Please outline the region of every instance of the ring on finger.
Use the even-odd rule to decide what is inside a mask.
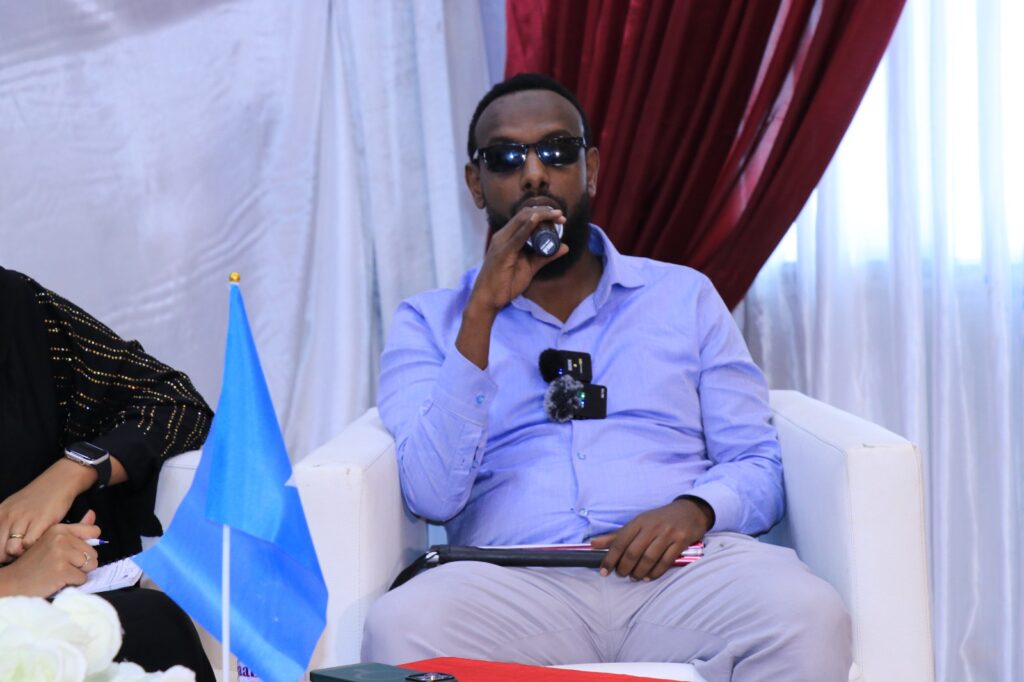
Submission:
[[[24,533],[19,533],[11,532],[13,533],[9,533],[9,539],[13,539],[20,540],[24,539],[25,536]]]

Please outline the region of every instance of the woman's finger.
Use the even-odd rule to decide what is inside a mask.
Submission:
[[[12,531],[8,533],[7,541],[4,544],[5,553],[10,557],[20,557],[24,552],[24,542],[23,544],[24,533]]]
[[[100,537],[101,532],[99,526],[83,523],[77,524],[69,524],[66,526],[69,532],[77,538],[81,540],[95,539]]]
[[[41,535],[48,527],[48,526],[30,519],[25,531],[24,532],[24,537],[22,540],[23,548],[27,549],[36,543]]]

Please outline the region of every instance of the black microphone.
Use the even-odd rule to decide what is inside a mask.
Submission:
[[[544,397],[544,403],[545,411],[549,418],[558,422],[567,422],[574,418],[581,407],[579,396],[580,391],[584,388],[584,384],[567,374],[558,377],[550,383]]]
[[[565,422],[576,419],[605,419],[607,415],[607,390],[604,386],[582,382],[568,374],[564,374],[551,381],[545,393],[544,400],[545,414],[555,422]]]
[[[532,250],[545,257],[554,255],[559,249],[561,242],[561,229],[556,229],[554,223],[544,222],[531,234],[526,243]]]

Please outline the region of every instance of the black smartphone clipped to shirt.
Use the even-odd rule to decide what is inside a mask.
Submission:
[[[607,415],[607,387],[600,385],[587,383],[579,391],[577,395],[577,400],[578,408],[574,415],[573,419],[605,419]]]

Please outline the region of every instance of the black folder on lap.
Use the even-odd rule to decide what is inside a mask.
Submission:
[[[399,574],[389,589],[393,589],[408,581],[424,568],[455,561],[476,561],[515,567],[576,567],[599,568],[608,550],[591,549],[586,546],[516,547],[487,547],[444,545],[434,545]],[[698,559],[703,553],[703,544],[699,543],[686,550],[676,564],[682,565]]]
[[[429,550],[437,553],[437,564],[455,561],[477,561],[506,566],[585,567],[598,568],[608,551],[583,548],[577,549],[547,548],[501,547],[487,547],[444,545],[435,545]]]

